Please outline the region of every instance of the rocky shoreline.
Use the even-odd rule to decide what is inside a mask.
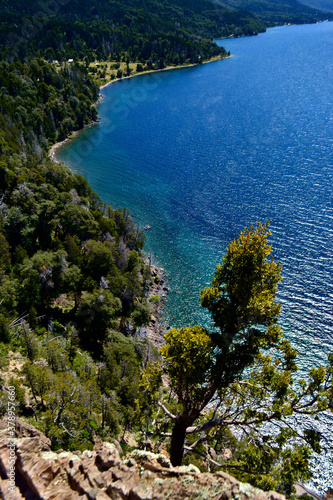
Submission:
[[[147,295],[147,299],[152,308],[151,320],[149,325],[141,327],[137,334],[138,336],[147,338],[152,345],[158,350],[164,343],[164,336],[166,328],[163,323],[163,310],[168,291],[167,279],[164,269],[155,265],[150,264],[152,282]]]

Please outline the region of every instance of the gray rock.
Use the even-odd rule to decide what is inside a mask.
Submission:
[[[44,500],[75,500],[79,499],[100,500],[166,500],[185,500],[286,500],[283,496],[273,492],[264,492],[247,484],[238,482],[235,478],[223,472],[213,474],[200,472],[196,466],[191,465],[172,468],[168,456],[135,449],[127,460],[121,461],[119,452],[120,446],[116,443],[98,442],[93,451],[85,451],[81,454],[66,452],[55,453],[51,451],[49,440],[33,427],[20,420],[17,429],[16,453],[17,457],[16,468],[17,479],[20,483],[21,491],[17,487],[13,492],[8,489],[9,480],[6,474],[6,464],[8,460],[8,440],[4,431],[6,424],[0,421],[0,473],[3,478],[0,485],[0,498],[4,500],[21,500],[25,498],[38,498]],[[20,492],[24,491],[24,497]]]

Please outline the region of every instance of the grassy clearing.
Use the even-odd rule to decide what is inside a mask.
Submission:
[[[125,77],[153,70],[163,69],[167,69],[175,67],[182,67],[192,65],[189,60],[181,64],[177,64],[163,68],[156,67],[156,64],[149,67],[141,62],[140,61],[127,63],[123,61],[117,61],[96,61],[89,63],[88,70],[89,74],[93,77],[98,85],[102,86],[111,81]],[[210,62],[221,59],[221,56],[216,56],[205,62]],[[56,64],[58,71],[65,64],[71,64],[69,61],[68,63]],[[86,65],[85,61],[79,60],[78,64]]]
[[[189,60],[181,64],[170,65],[164,68],[159,68],[154,65],[150,68],[139,62],[130,62],[127,68],[126,62],[108,61],[102,61],[90,63],[89,68],[89,74],[94,77],[98,85],[100,86],[104,85],[110,81],[120,78],[153,70],[163,69],[167,69],[192,65]],[[221,59],[221,56],[216,56],[204,62],[210,62]],[[138,65],[141,66],[141,70],[137,72]]]
[[[90,75],[94,77],[100,86],[105,84],[110,81],[127,76],[132,75],[137,73],[137,66],[138,62],[130,62],[127,67],[127,62],[107,61],[96,61],[89,64],[88,70]]]

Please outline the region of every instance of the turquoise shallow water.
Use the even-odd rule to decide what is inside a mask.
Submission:
[[[283,306],[281,322],[286,334],[299,349],[302,369],[325,361],[328,352],[333,349],[333,251],[333,208],[332,189],[333,165],[333,22],[323,24],[274,28],[259,36],[218,42],[232,53],[232,58],[200,66],[156,73],[118,82],[102,89],[103,100],[99,107],[101,123],[84,131],[73,141],[59,151],[58,158],[86,177],[102,199],[115,207],[128,207],[139,225],[153,227],[147,234],[146,251],[152,253],[153,259],[166,269],[171,290],[166,304],[165,317],[170,326],[210,322],[198,304],[199,291],[208,283],[230,240],[238,235],[243,226],[270,218],[274,254],[283,264],[283,280],[280,286],[279,298]],[[333,470],[326,461],[318,463],[314,485],[333,484]]]

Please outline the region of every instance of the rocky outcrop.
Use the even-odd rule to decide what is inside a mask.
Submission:
[[[165,326],[162,320],[164,303],[169,291],[166,277],[164,269],[158,267],[153,265],[148,261],[146,262],[150,266],[152,281],[149,288],[147,299],[150,303],[152,310],[151,320],[149,325],[141,327],[136,333],[139,338],[148,339],[153,346],[158,350],[164,343]],[[157,359],[153,352],[149,354],[149,359],[153,360]]]
[[[216,499],[227,500],[231,499],[244,500],[252,499],[261,500],[284,500],[283,496],[273,492],[264,492],[249,485],[239,482],[227,474],[220,472],[214,474],[202,473],[193,465],[173,468],[165,455],[136,450],[126,459],[121,459],[121,449],[118,443],[101,442],[95,445],[94,451],[75,452],[51,451],[50,442],[44,435],[17,418],[15,447],[16,459],[16,485],[13,491],[9,490],[8,465],[9,453],[6,421],[0,422],[0,498],[4,500],[74,500],[78,499],[97,500],[143,500]]]

